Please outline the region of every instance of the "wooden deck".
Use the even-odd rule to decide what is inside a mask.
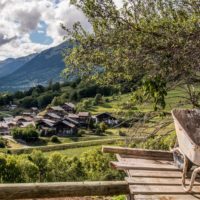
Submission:
[[[118,161],[114,162],[111,162],[111,166],[119,170],[123,170],[126,172],[127,176],[125,180],[128,182],[129,186],[130,195],[131,199],[138,200],[186,200],[193,200],[200,199],[200,182],[198,178],[195,183],[195,184],[191,193],[186,193],[183,189],[181,183],[181,178],[182,174],[180,170],[173,165],[173,157],[171,152],[157,151],[141,150],[128,148],[110,147],[103,147],[103,152],[112,153],[116,153]],[[189,183],[190,179],[186,179],[186,183]]]

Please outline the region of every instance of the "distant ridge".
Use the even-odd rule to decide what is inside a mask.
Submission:
[[[64,64],[62,53],[64,49],[68,48],[72,48],[72,46],[69,42],[65,42],[55,47],[45,50],[38,54],[34,56],[26,62],[24,62],[21,66],[20,64],[16,66],[12,73],[11,73],[3,77],[1,75],[1,68],[0,71],[0,91],[9,91],[24,90],[39,84],[44,85],[46,85],[50,80],[55,81],[59,81],[62,79],[60,75],[62,71],[65,67],[65,62]],[[10,68],[14,66],[14,65],[11,61],[10,64]],[[18,60],[23,60],[22,58],[18,58]],[[6,63],[9,63],[9,60],[7,59]],[[5,68],[5,65],[4,67],[2,63],[3,68]],[[1,67],[1,63],[0,61],[0,65]]]

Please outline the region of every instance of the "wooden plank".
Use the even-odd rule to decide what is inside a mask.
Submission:
[[[23,199],[47,198],[70,197],[96,196],[109,196],[123,194],[129,194],[129,189],[128,185],[126,181],[107,181],[103,182],[75,182],[53,183],[41,183],[19,184],[0,184],[0,199],[4,200]]]
[[[130,193],[134,195],[140,194],[145,195],[155,195],[160,194],[164,195],[164,194],[168,195],[181,194],[187,194],[184,190],[182,186],[180,185],[181,186],[175,185],[177,186],[161,185],[129,185]],[[191,193],[195,194],[200,194],[200,187],[198,186],[194,186]]]
[[[184,195],[134,195],[134,200],[195,200],[200,199],[200,195],[190,195],[186,194]]]
[[[141,177],[126,177],[125,179],[129,184],[130,185],[181,185],[182,183],[181,178],[157,178]],[[194,185],[199,185],[200,187],[200,181],[199,179],[195,181]],[[190,179],[186,179],[186,184],[189,184],[190,183]]]
[[[120,156],[122,155],[117,155],[117,159],[121,162],[130,164],[133,163],[138,163],[138,165],[141,164],[141,165],[148,164],[162,164],[166,165],[164,164],[173,165],[174,167],[174,163],[173,161],[161,160],[154,160],[139,158],[124,158]]]
[[[153,170],[164,171],[181,171],[174,166],[169,164],[147,164],[141,165],[141,163],[138,164],[137,162],[135,163],[128,164],[130,163],[117,162],[111,161],[110,163],[112,167],[113,167],[119,170],[150,170],[155,171]]]
[[[155,159],[158,158],[162,160],[173,160],[173,156],[172,152],[168,151],[150,150],[139,149],[131,148],[119,147],[107,146],[103,146],[102,149],[103,152],[106,153],[113,153],[118,154],[131,155],[139,157],[150,157]]]

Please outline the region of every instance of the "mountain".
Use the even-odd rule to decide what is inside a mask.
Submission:
[[[65,67],[65,62],[64,64],[62,53],[64,49],[68,48],[72,48],[72,46],[69,42],[65,42],[57,46],[43,51],[35,56],[16,70],[12,73],[8,75],[1,78],[0,79],[0,90],[3,91],[9,91],[24,90],[39,84],[44,85],[46,85],[50,80],[54,81],[58,81],[62,79],[60,75],[62,71]]]
[[[9,58],[3,61],[0,61],[0,78],[1,78],[8,75],[13,73],[13,72],[17,70],[22,66],[28,62],[36,56],[38,54],[32,54],[27,56],[14,59],[15,58]]]

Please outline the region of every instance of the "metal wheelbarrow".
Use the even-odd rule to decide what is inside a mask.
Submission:
[[[200,110],[195,109],[189,110],[183,110],[173,109],[172,114],[174,121],[176,133],[177,135],[178,147],[174,148],[173,152],[178,152],[182,154],[183,158],[183,165],[182,184],[186,192],[190,192],[192,189],[195,179],[197,175],[200,170]],[[198,167],[193,170],[190,183],[188,187],[186,187],[185,180],[185,178],[187,174],[187,172],[192,165],[196,165]]]

